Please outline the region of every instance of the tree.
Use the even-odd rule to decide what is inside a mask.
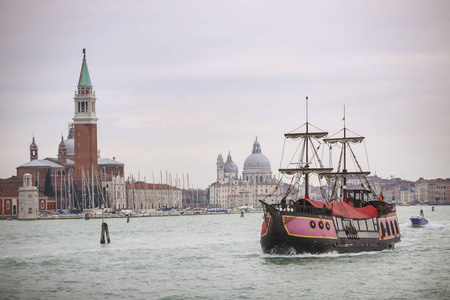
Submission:
[[[54,193],[51,181],[51,176],[50,169],[49,167],[45,178],[44,196],[45,195],[50,197],[54,196]]]

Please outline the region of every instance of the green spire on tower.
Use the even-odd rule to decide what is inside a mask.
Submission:
[[[83,61],[79,79],[78,86],[79,87],[92,87],[86,60],[86,51],[83,47]]]

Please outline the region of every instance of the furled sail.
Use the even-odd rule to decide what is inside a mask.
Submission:
[[[326,177],[364,177],[370,175],[370,172],[331,172],[324,175]]]
[[[279,169],[280,172],[288,175],[299,174],[311,174],[309,173],[321,174],[330,172],[334,169],[332,168],[313,168],[303,167],[301,168],[291,168]]]
[[[361,143],[364,139],[364,137],[342,137],[340,138],[333,138],[323,139],[323,141],[329,144],[342,143]]]
[[[288,133],[284,134],[285,137],[290,139],[307,138],[314,138],[318,139],[327,136],[328,132],[306,132],[302,133]]]

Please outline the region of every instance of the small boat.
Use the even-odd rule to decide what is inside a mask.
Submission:
[[[410,219],[411,222],[413,226],[420,226],[428,224],[428,222],[426,218],[425,220],[424,214],[422,208],[420,211],[420,216],[412,216]]]
[[[345,253],[349,252],[380,251],[386,249],[393,249],[395,244],[400,241],[400,232],[396,211],[396,206],[385,202],[383,196],[376,193],[366,177],[371,173],[363,170],[357,162],[353,165],[358,167],[354,170],[347,170],[346,153],[351,154],[352,159],[356,160],[350,143],[360,144],[365,137],[353,137],[347,135],[348,130],[345,126],[345,112],[344,121],[343,137],[335,138],[327,138],[328,132],[308,130],[312,126],[308,121],[308,114],[306,114],[306,123],[301,126],[307,129],[303,132],[296,131],[285,134],[286,139],[292,139],[300,142],[296,155],[288,156],[297,159],[289,162],[288,167],[279,169],[280,173],[291,182],[284,192],[284,196],[280,203],[272,204],[259,200],[264,206],[264,219],[261,232],[261,244],[262,252],[268,254],[280,254],[284,255],[309,253],[316,254],[331,252]],[[326,149],[333,149],[340,150],[339,161],[336,170],[331,166],[326,168],[320,159],[319,151],[320,145],[326,145]],[[327,181],[322,194],[325,201],[311,199],[309,193],[309,177],[314,174],[318,174],[318,179]],[[349,186],[350,179],[358,180],[359,184]],[[304,197],[296,196],[304,188]],[[284,185],[280,179],[280,189]]]

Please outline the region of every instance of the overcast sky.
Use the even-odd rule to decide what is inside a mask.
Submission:
[[[243,162],[250,155],[256,135],[275,172],[279,167],[285,133],[305,123],[305,97],[309,96],[309,121],[332,134],[341,130],[344,104],[346,108],[346,124],[352,131],[365,136],[371,171],[384,179],[392,175],[408,179],[450,177],[450,1],[105,1],[0,1],[0,126],[1,148],[0,179],[16,175],[16,168],[29,160],[29,148],[34,133],[39,150],[39,158],[56,157],[61,134],[67,137],[67,126],[74,115],[73,99],[82,63],[82,49],[86,48],[90,76],[97,97],[98,143],[101,155],[125,163],[125,172],[150,182],[158,180],[161,169],[181,178],[189,174],[190,183],[204,189],[216,180],[216,159],[220,152],[226,158],[229,150],[242,175]]]

